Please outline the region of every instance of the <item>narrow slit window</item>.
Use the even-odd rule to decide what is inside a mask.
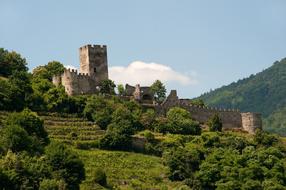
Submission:
[[[96,68],[94,68],[94,73],[96,73]]]

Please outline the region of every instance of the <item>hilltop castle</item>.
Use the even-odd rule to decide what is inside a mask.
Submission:
[[[192,105],[190,99],[179,99],[175,90],[172,90],[170,94],[162,104],[154,104],[154,95],[150,88],[151,87],[139,87],[141,85],[131,86],[126,83],[124,95],[119,97],[128,100],[135,100],[145,106],[150,107],[155,109],[157,114],[161,115],[165,115],[170,108],[175,107],[180,107],[189,111],[194,119],[198,121],[202,124],[206,123],[214,114],[218,114],[222,121],[223,127],[225,129],[241,129],[250,133],[254,133],[257,128],[263,129],[262,128],[261,114],[248,112],[246,113],[242,113],[237,110],[230,110],[215,108],[201,107],[194,105]],[[65,87],[65,91],[69,95],[94,94],[98,92],[100,88],[99,86],[101,81],[108,79],[107,49],[105,45],[102,46],[98,45],[87,45],[79,48],[80,59],[80,71],[78,74],[77,70],[69,69],[65,69],[63,74],[53,77],[53,83],[57,86],[61,84]]]
[[[99,85],[101,81],[108,79],[108,72],[107,53],[107,49],[105,45],[102,46],[98,45],[87,45],[79,48],[80,60],[80,70],[78,74],[77,70],[69,69],[65,69],[63,74],[53,77],[53,83],[57,86],[61,83],[65,88],[65,90],[68,95],[95,94],[99,89]]]

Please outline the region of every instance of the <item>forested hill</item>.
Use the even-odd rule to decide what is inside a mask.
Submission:
[[[237,108],[243,111],[248,111],[259,112],[266,116],[270,115],[273,111],[280,107],[286,106],[286,58],[285,58],[279,62],[275,62],[272,66],[265,70],[257,74],[230,84],[204,94],[198,98],[202,99],[208,106],[216,106],[228,108]]]
[[[267,124],[272,124],[276,123],[277,126],[286,128],[285,124],[286,122],[282,121],[281,116],[278,122],[274,117],[273,119],[273,114],[278,112],[280,113],[286,105],[286,57],[280,61],[276,61],[272,66],[265,70],[259,73],[238,81],[209,92],[202,95],[198,98],[203,100],[208,106],[214,106],[228,108],[237,108],[243,111],[259,112],[263,114],[263,118],[271,118],[271,123]],[[280,126],[284,123],[284,126]],[[274,127],[272,126],[266,126],[269,127]],[[285,132],[286,135],[286,129]]]

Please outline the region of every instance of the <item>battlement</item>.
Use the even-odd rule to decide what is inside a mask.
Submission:
[[[229,109],[213,107],[209,107],[196,105],[192,104],[190,99],[179,99],[175,90],[172,90],[169,95],[162,104],[157,106],[157,112],[160,114],[166,114],[169,109],[173,107],[180,107],[184,109],[188,110],[193,118],[201,123],[206,123],[214,114],[218,114],[221,119],[223,124],[223,128],[240,128],[253,134],[256,128],[262,128],[261,118],[260,114],[254,113],[242,113],[237,109]]]
[[[99,49],[103,50],[106,50],[107,48],[107,46],[105,45],[93,45],[89,44],[84,46],[83,46],[78,49],[83,50],[88,50],[86,49],[91,50],[101,50]]]

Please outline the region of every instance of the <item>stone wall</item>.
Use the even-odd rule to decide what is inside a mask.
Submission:
[[[87,45],[79,48],[80,58],[80,73],[77,72],[77,70],[69,69],[65,69],[63,74],[60,76],[53,76],[53,83],[57,86],[61,84],[65,87],[65,91],[66,91],[68,95],[72,95],[91,94],[95,93],[99,90],[97,88],[102,80],[107,80],[108,78],[107,52],[107,49],[105,45],[101,46],[102,45]]]
[[[215,114],[218,114],[222,121],[224,130],[225,129],[237,128],[241,128],[251,133],[255,131],[256,128],[262,128],[261,118],[259,114],[249,113],[241,113],[237,110],[223,109],[203,107],[192,105],[188,99],[179,99],[175,90],[172,90],[170,94],[162,104],[156,107],[156,109],[157,113],[162,114],[166,114],[169,109],[173,107],[179,107],[183,108],[187,110],[191,113],[192,118],[200,122],[201,123],[206,123],[209,119],[211,117]]]
[[[257,129],[262,129],[262,123],[261,114],[257,113],[252,113],[248,112],[246,113],[241,113],[242,119],[242,126],[245,131],[247,131],[252,134],[256,132],[254,131]]]
[[[97,83],[93,77],[88,75],[89,74],[81,73],[77,73],[77,71],[72,69],[65,69],[63,74],[61,76],[61,82],[64,87],[65,87],[65,91],[66,91],[68,95],[72,95],[91,94],[96,93],[97,89],[96,88]]]

